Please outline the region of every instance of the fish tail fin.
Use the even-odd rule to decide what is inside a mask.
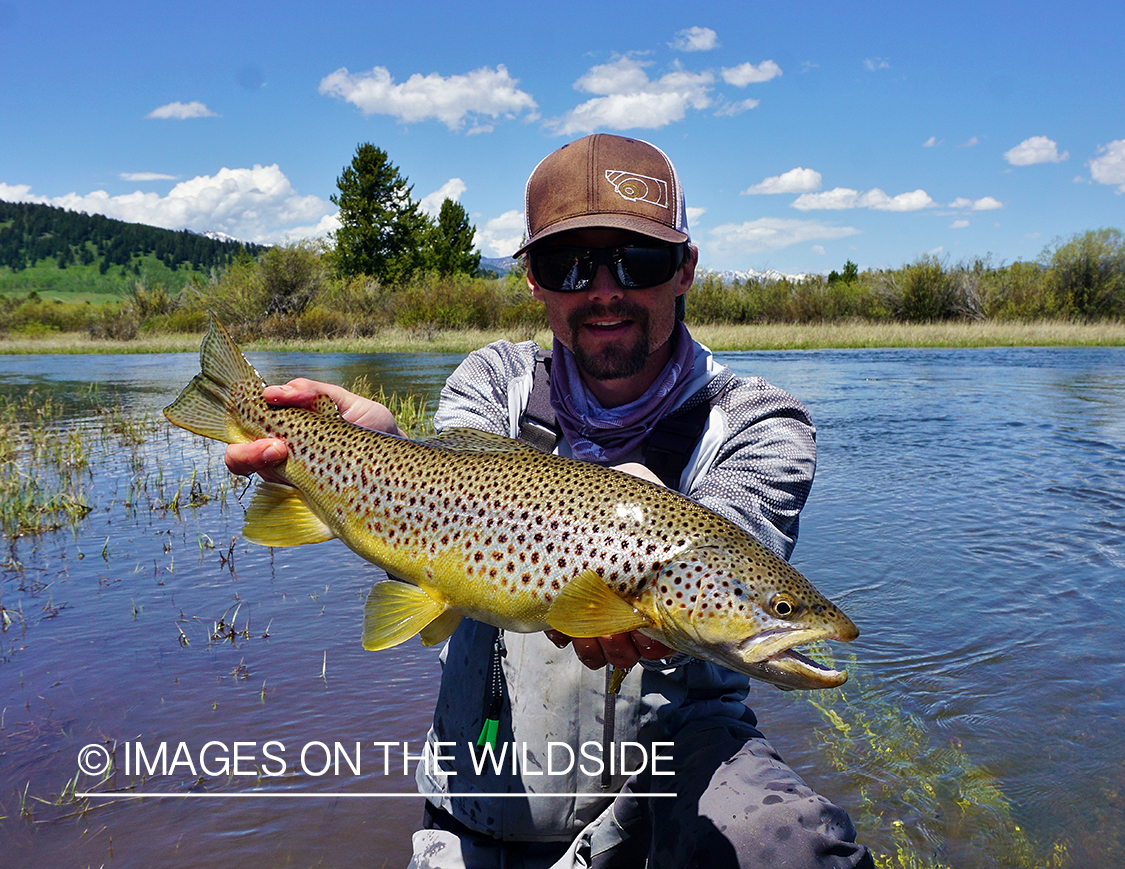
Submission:
[[[236,394],[241,398],[259,396],[264,385],[262,378],[244,357],[223,325],[212,315],[208,331],[202,342],[200,354],[201,373],[195,376],[173,403],[164,409],[165,417],[175,425],[198,434],[228,443],[247,442],[255,438],[245,429],[237,409]]]

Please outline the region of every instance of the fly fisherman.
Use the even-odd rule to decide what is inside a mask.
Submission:
[[[417,783],[426,796],[424,828],[414,834],[412,867],[770,867],[873,866],[846,813],[810,789],[782,760],[757,729],[756,717],[746,705],[749,677],[672,651],[638,632],[574,640],[556,632],[515,635],[466,618],[442,650],[443,680]],[[598,134],[575,141],[544,158],[526,184],[526,256],[530,293],[544,304],[555,342],[549,355],[533,343],[497,342],[470,354],[447,381],[434,422],[438,431],[463,425],[515,438],[568,457],[609,465],[676,489],[747,530],[780,557],[790,557],[815,469],[814,429],[803,405],[759,378],[737,378],[691,337],[682,320],[683,296],[692,284],[699,251],[689,240],[683,193],[675,168],[662,151],[640,140]],[[335,386],[302,379],[266,389],[267,402],[308,407],[318,393],[330,394],[346,419],[367,428],[400,434],[387,408]],[[264,473],[287,456],[284,441],[266,439],[227,448],[226,462],[235,474]],[[479,764],[485,742],[519,753],[519,763]],[[616,696],[607,690],[605,667],[630,668]],[[624,757],[613,745],[627,742],[642,746]]]

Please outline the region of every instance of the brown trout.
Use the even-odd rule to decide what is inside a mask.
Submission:
[[[275,436],[288,444],[288,457],[276,470],[286,483],[260,482],[246,512],[244,537],[267,546],[302,545],[336,538],[396,578],[375,584],[366,603],[363,645],[372,650],[386,649],[419,634],[426,645],[444,641],[465,616],[517,633],[555,629],[574,637],[593,637],[637,630],[676,650],[789,689],[839,686],[848,678],[793,651],[800,644],[825,639],[849,641],[859,635],[855,624],[797,571],[733,523],[674,491],[611,469],[542,453],[510,438],[470,429],[453,429],[419,442],[362,429],[344,420],[329,396],[321,395],[310,409],[270,407],[261,396],[265,383],[214,318],[201,347],[201,371],[164,412],[172,424],[228,444]]]

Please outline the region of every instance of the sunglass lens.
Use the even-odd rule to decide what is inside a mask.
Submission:
[[[672,249],[664,247],[631,247],[624,247],[618,262],[618,277],[622,287],[641,288],[652,287],[669,280],[674,273]]]
[[[578,249],[555,249],[532,254],[531,260],[533,273],[538,283],[545,288],[554,291],[574,290],[578,275],[579,255],[585,252]]]
[[[598,267],[604,264],[610,268],[620,286],[624,288],[641,289],[653,287],[670,280],[679,264],[678,248],[662,246],[625,246],[617,248],[591,249],[563,247],[553,248],[531,253],[531,268],[536,280],[543,288],[558,292],[571,292],[585,289]]]

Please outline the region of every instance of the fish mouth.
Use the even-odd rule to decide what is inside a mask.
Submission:
[[[764,661],[744,665],[743,672],[753,677],[770,683],[783,690],[792,690],[797,689],[808,690],[838,687],[846,682],[848,677],[847,672],[836,670],[821,664],[792,649],[788,649]]]
[[[849,631],[827,637],[823,630],[772,630],[749,638],[739,645],[739,650],[743,657],[743,673],[775,685],[783,690],[800,689],[819,689],[837,687],[847,681],[847,673],[824,665],[796,651],[793,647],[804,643],[827,639],[854,639]]]

